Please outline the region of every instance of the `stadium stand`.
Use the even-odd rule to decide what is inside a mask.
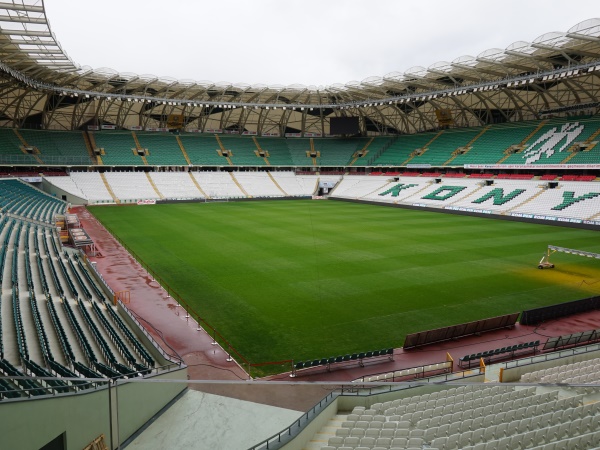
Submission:
[[[87,377],[114,376],[118,377],[147,373],[149,367],[155,366],[155,359],[120,317],[86,267],[74,252],[59,251],[56,229],[41,220],[38,225],[22,221],[31,215],[30,211],[40,210],[35,205],[44,205],[48,198],[61,206],[48,211],[48,223],[57,214],[63,214],[66,205],[17,180],[0,180],[1,197],[6,198],[6,189],[17,189],[32,207],[25,210],[17,202],[9,209],[13,219],[2,218],[0,234],[3,239],[0,255],[2,273],[10,275],[2,277],[3,288],[11,287],[10,301],[3,299],[0,305],[3,316],[9,313],[14,323],[15,334],[0,333],[2,340],[0,360],[0,371],[7,377],[0,388],[0,398],[15,398],[45,395],[67,394],[89,386],[88,382],[74,380],[62,381],[60,377]],[[37,383],[28,378],[14,379],[29,374],[36,377],[59,377],[59,379]],[[46,275],[49,271],[52,275],[49,283]],[[31,345],[36,340],[40,345]]]
[[[315,436],[314,441],[323,441],[327,444],[313,447],[325,450],[340,448],[381,448],[404,449],[421,448],[444,449],[483,449],[550,448],[590,448],[591,443],[599,441],[600,435],[598,431],[600,403],[579,394],[563,397],[563,393],[557,389],[544,390],[534,387],[519,389],[509,385],[489,387],[473,385],[466,385],[419,395],[411,395],[391,400],[354,407],[350,413],[339,413]]]
[[[189,158],[191,164],[199,166],[225,166],[229,164],[223,156],[219,155],[219,145],[214,136],[187,134],[180,135],[180,140]]]
[[[551,220],[600,223],[600,191],[595,180],[600,158],[597,84],[599,19],[582,22],[565,33],[548,33],[531,44],[520,41],[507,48],[474,57],[431,66],[414,75],[371,78],[363,82],[323,88],[205,84],[81,68],[64,55],[45,19],[44,1],[6,2],[0,74],[3,83],[2,126],[0,137],[1,176],[16,175],[56,189],[55,196],[70,194],[86,203],[130,203],[139,200],[226,199],[316,195],[325,182],[333,197],[429,208],[443,208]],[[4,294],[0,302],[0,401],[4,404],[36,397],[47,397],[95,389],[107,378],[141,377],[164,362],[153,348],[135,336],[140,333],[110,301],[79,254],[61,247],[53,218],[65,212],[66,204],[19,181],[0,181],[0,277]],[[583,386],[486,386],[481,375],[473,385],[449,388],[436,380],[427,387],[391,392],[395,387],[366,386],[367,395],[359,395],[360,386],[352,386],[346,402],[365,403],[335,416],[340,425],[317,447],[324,449],[527,449],[600,448],[597,358],[580,363],[548,362],[559,366],[522,375],[521,382],[583,384]],[[539,340],[462,356],[460,365],[469,366],[538,349]],[[361,137],[344,139],[326,137],[332,116],[360,116]],[[342,356],[295,363],[295,370],[330,367],[347,362]],[[414,367],[360,379],[367,384],[416,374]],[[166,134],[171,112],[190,126],[201,128],[206,134],[178,129]],[[43,55],[29,52],[23,42],[36,42],[54,48]],[[382,350],[347,356],[359,362],[382,356]],[[447,371],[452,362],[429,364],[424,372]],[[231,136],[243,128],[255,137]],[[121,397],[124,419],[128,402]],[[285,171],[261,171],[271,167]]]
[[[142,157],[137,154],[136,147],[136,143],[131,132],[100,132],[94,134],[94,139],[98,148],[104,149],[104,153],[101,157],[104,165],[127,166],[131,166],[144,165]]]
[[[141,148],[149,150],[146,159],[149,165],[165,166],[170,165],[184,166],[188,164],[175,136],[170,134],[156,133],[136,133]]]
[[[62,131],[30,130],[25,129],[18,131],[28,146],[32,146],[37,150],[36,154],[43,163],[50,164],[68,164],[91,165],[93,162],[86,147],[82,132],[70,131]]]

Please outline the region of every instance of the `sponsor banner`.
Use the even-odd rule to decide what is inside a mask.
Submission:
[[[262,133],[261,136],[266,137],[279,137],[280,135],[281,134],[276,132],[273,132],[269,133]]]
[[[152,205],[156,204],[156,200],[154,199],[146,199],[142,200],[138,200],[137,202],[137,205]]]
[[[320,137],[323,135],[320,133],[304,133],[304,137]]]
[[[224,130],[224,133],[227,134],[239,134],[239,131],[237,130]]]
[[[313,195],[312,198],[314,200],[322,200],[326,198],[322,196],[317,196]]]
[[[154,132],[168,132],[169,130],[170,129],[166,128],[148,127],[147,128],[146,126],[145,131]]]
[[[242,132],[242,135],[249,135],[256,136],[257,134],[257,132],[255,131],[246,131]]]
[[[204,132],[218,134],[222,134],[223,132],[223,130],[221,129],[208,129]]]
[[[40,177],[18,177],[22,180],[29,183],[38,183],[42,182],[42,178]]]
[[[100,129],[99,126],[95,125],[88,125],[87,128],[87,130],[92,131],[98,131]]]
[[[593,225],[600,225],[600,221],[596,221],[584,220],[583,222],[584,224]]]
[[[285,133],[285,137],[301,137],[301,133]]]
[[[201,130],[199,129],[191,129],[189,130],[188,131],[188,132],[195,133],[201,133]]]
[[[422,207],[428,207],[429,205],[422,203],[413,203],[413,206]]]
[[[407,168],[410,169],[427,169],[431,168],[431,164],[407,164]]]
[[[129,129],[133,131],[140,131],[144,128],[141,126],[130,126]]]
[[[101,125],[101,129],[104,130],[115,130],[116,128],[116,126],[114,125]]]
[[[464,164],[465,169],[540,169],[575,169],[579,170],[584,169],[600,169],[600,164],[526,164]],[[406,166],[410,168],[410,165]]]

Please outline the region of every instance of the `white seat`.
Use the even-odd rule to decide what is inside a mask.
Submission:
[[[382,429],[380,433],[379,437],[383,437],[394,438],[395,436],[395,429]]]
[[[376,438],[380,437],[380,430],[375,428],[372,429],[370,428],[366,430],[364,436],[367,437],[372,437]]]
[[[370,437],[363,437],[360,441],[360,446],[364,447],[371,448],[375,446],[376,438]]]
[[[339,448],[339,447],[343,446],[345,438],[346,437],[335,436],[328,438],[328,446],[335,448]]]
[[[347,447],[356,447],[359,445],[361,438],[355,436],[352,436],[344,438],[344,446]]]

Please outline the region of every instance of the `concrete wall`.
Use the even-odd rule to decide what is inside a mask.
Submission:
[[[89,203],[86,199],[76,196],[61,189],[48,182],[46,179],[42,179],[42,186],[39,188],[48,194],[56,196],[58,199],[62,199],[63,194],[66,198],[66,201],[74,205],[86,205]]]
[[[117,448],[117,438],[123,441],[141,427],[155,414],[187,386],[187,368],[156,376],[153,380],[168,379],[182,379],[183,383],[138,383],[132,382],[110,388],[104,387],[84,394],[64,395],[39,399],[0,402],[0,447],[4,449],[37,450],[58,436],[65,433],[66,450],[80,450],[101,434],[105,435],[105,441],[110,448]]]

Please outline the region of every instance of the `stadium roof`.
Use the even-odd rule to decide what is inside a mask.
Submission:
[[[94,69],[80,66],[69,58],[50,29],[42,0],[14,0],[0,3],[0,67],[10,81],[19,81],[5,95],[23,99],[17,104],[11,100],[0,106],[0,123],[24,126],[26,117],[46,112],[46,117],[36,121],[44,128],[76,128],[92,120],[124,127],[133,123],[144,127],[165,125],[166,117],[173,114],[185,115],[185,124],[202,130],[235,128],[263,133],[270,130],[327,133],[328,118],[332,116],[358,115],[363,118],[363,133],[408,133],[434,128],[439,124],[434,111],[452,110],[454,124],[460,126],[479,125],[492,122],[538,118],[541,113],[589,106],[596,109],[599,99],[595,71],[600,68],[600,19],[588,19],[563,32],[546,33],[531,42],[517,41],[504,48],[487,49],[476,56],[464,56],[383,76],[372,76],[360,82],[316,87],[299,85],[247,85],[176,79],[117,72],[107,68]],[[242,114],[239,109],[262,112]],[[56,115],[58,104],[62,104],[62,114]],[[49,107],[53,110],[52,118],[48,116]],[[88,104],[84,109],[74,106]]]

